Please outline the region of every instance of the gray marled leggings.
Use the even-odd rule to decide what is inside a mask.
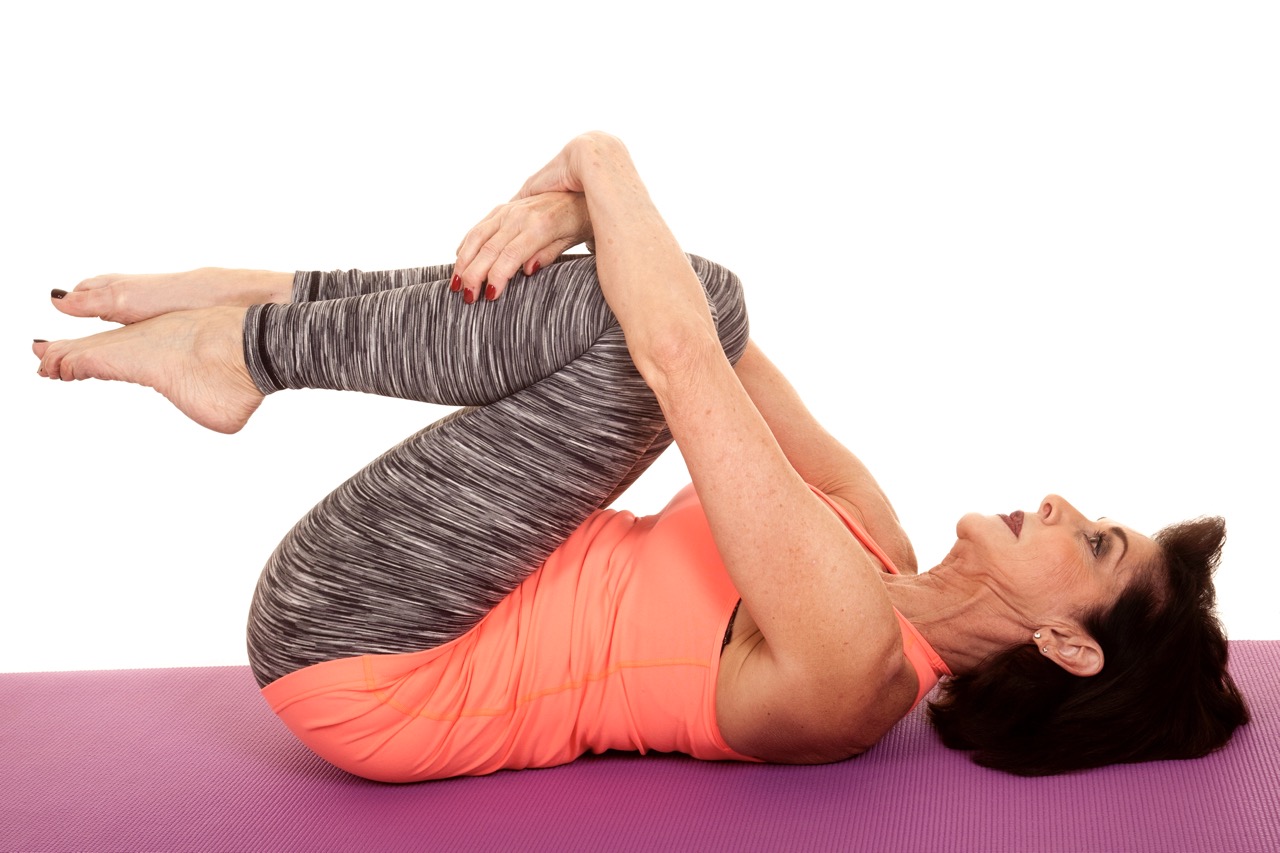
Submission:
[[[621,329],[599,290],[593,257],[561,260],[527,279],[519,274],[500,300],[467,305],[449,289],[450,265],[384,272],[299,272],[294,279],[293,304],[253,306],[245,319],[245,355],[254,382],[265,392],[302,387],[353,390],[463,407],[391,448],[325,498],[290,531],[269,559],[255,590],[247,630],[251,667],[260,686],[310,664],[359,654],[414,652],[448,642],[472,628],[595,511],[619,496],[672,441],[657,402],[630,360]],[[711,262],[689,256],[708,296],[725,352],[735,363],[748,340],[747,318],[738,277]]]

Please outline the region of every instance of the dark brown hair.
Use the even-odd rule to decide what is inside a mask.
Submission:
[[[1212,583],[1225,535],[1225,521],[1215,516],[1169,526],[1153,537],[1164,555],[1159,565],[1140,569],[1112,606],[1084,613],[1080,621],[1103,649],[1104,669],[1092,677],[1070,675],[1030,644],[1011,647],[990,657],[974,671],[944,681],[941,698],[929,704],[929,717],[947,747],[973,751],[975,763],[1021,775],[1047,775],[1117,763],[1200,757],[1224,745],[1250,715],[1227,669],[1228,643],[1214,611],[1215,595]]]

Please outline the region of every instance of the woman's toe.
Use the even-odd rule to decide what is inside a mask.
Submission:
[[[51,293],[51,302],[56,309],[65,314],[76,317],[102,317],[110,311],[112,302],[109,290],[103,289],[64,291],[56,288]]]

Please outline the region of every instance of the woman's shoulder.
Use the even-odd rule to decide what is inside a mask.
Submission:
[[[767,663],[768,647],[748,613],[738,612],[743,634],[740,641],[735,625],[735,637],[720,662],[716,695],[716,716],[721,738],[736,752],[773,763],[798,764],[832,763],[856,756],[874,746],[914,705],[918,690],[917,674],[902,654],[886,660],[880,677],[873,683],[846,684],[837,689],[827,683],[819,688],[794,684],[778,689],[776,669]]]
[[[918,688],[917,672],[902,653],[898,631],[887,646],[900,650],[895,654],[882,654],[883,664],[860,668],[867,683],[809,685],[807,690],[796,683],[778,690],[778,672],[769,664],[770,650],[748,609],[741,609],[735,621],[733,638],[722,656],[717,688],[717,716],[725,741],[738,752],[782,763],[818,763],[842,760],[861,753],[877,742],[915,704]],[[887,518],[837,490],[827,492],[810,485],[810,489],[825,502],[886,572],[916,573],[914,552],[890,509]],[[873,529],[891,545],[883,548]],[[849,700],[861,695],[862,702]]]

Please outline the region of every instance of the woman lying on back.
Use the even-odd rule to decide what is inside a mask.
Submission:
[[[948,746],[975,750],[979,762],[1023,774],[1053,773],[1110,763],[1201,756],[1224,744],[1248,714],[1226,668],[1227,644],[1213,613],[1212,577],[1225,533],[1222,519],[1199,519],[1148,537],[1110,520],[1092,521],[1054,494],[1027,512],[961,518],[954,546],[939,566],[923,574],[887,497],[862,464],[813,420],[785,378],[749,339],[740,283],[727,269],[683,253],[651,202],[624,146],[612,136],[581,135],[465,237],[455,265],[378,273],[258,273],[210,269],[169,276],[102,276],[53,297],[59,311],[126,323],[123,328],[77,340],[34,344],[44,377],[120,379],[155,387],[195,421],[222,432],[237,432],[270,392],[306,387],[354,390],[465,407],[390,449],[321,502],[285,537],[261,575],[249,619],[250,661],[269,704],[308,746],[339,767],[374,779],[408,781],[557,764],[603,749],[680,750],[700,758],[799,763],[840,761],[869,749],[942,678],[931,716]],[[674,438],[694,480],[657,516],[641,517],[606,508]],[[593,239],[596,257],[560,258],[565,248]]]

